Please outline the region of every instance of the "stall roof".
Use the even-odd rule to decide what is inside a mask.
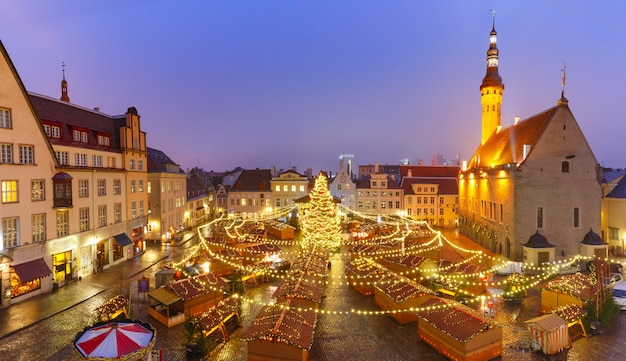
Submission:
[[[167,288],[158,288],[148,293],[149,297],[153,298],[162,304],[168,306],[182,299],[172,291]]]

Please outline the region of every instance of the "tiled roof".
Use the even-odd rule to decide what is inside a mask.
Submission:
[[[362,179],[357,181],[356,184],[356,188],[359,189],[366,189],[371,188],[370,185],[370,180],[371,176],[367,176]],[[386,189],[399,189],[401,188],[399,184],[388,176],[387,174],[387,187]],[[385,189],[386,188],[379,188],[381,189]]]
[[[606,197],[609,198],[623,199],[626,198],[626,177],[622,177],[624,178],[621,178],[617,185],[608,193]]]
[[[414,194],[412,185],[417,184],[438,184],[438,194],[458,194],[458,178],[448,178],[434,177],[430,178],[422,177],[404,177],[401,182],[401,186],[404,190],[404,194],[407,195]]]
[[[291,301],[287,301],[284,308],[279,305],[269,305],[264,307],[252,322],[252,323],[242,334],[241,341],[251,341],[260,339],[270,342],[280,342],[306,350],[310,350],[313,342],[313,337],[316,325],[317,315],[314,310],[297,310],[288,308]]]
[[[37,115],[44,123],[47,121],[59,123],[61,132],[60,138],[47,137],[51,143],[64,145],[77,146],[84,148],[96,149],[112,151],[119,151],[120,147],[120,127],[125,124],[125,117],[121,116],[113,117],[100,112],[78,106],[74,104],[34,93],[28,93],[32,105]],[[88,130],[88,140],[87,144],[80,142],[74,142],[72,131],[70,125]],[[97,136],[97,132],[104,133],[110,136],[110,146],[98,145]]]
[[[272,178],[271,170],[267,169],[257,169],[253,170],[243,170],[237,179],[232,186],[231,190],[236,192],[241,191],[246,191],[267,192],[271,191],[271,186],[270,182]]]
[[[400,165],[400,172],[401,178],[407,177],[410,169],[412,177],[435,177],[454,178],[458,177],[460,166],[436,166],[414,165]]]
[[[561,107],[555,106],[543,112],[501,130],[497,133],[492,135],[482,146],[480,146],[468,164],[468,169],[516,163],[521,163],[523,155],[523,145],[530,145],[531,153],[546,127],[556,113]]]
[[[160,150],[148,147],[147,149],[148,153],[148,172],[156,172],[179,173],[184,173],[177,164],[162,151]]]

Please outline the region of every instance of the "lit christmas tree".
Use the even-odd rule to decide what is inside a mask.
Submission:
[[[305,250],[315,245],[320,246],[330,251],[338,251],[341,244],[342,234],[340,219],[338,215],[337,205],[334,203],[333,198],[329,191],[326,177],[321,171],[316,180],[314,188],[309,194],[310,199],[308,203],[304,208],[300,218],[301,226],[303,232],[302,245]]]

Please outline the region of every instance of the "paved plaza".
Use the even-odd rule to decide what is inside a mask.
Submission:
[[[152,243],[143,255],[110,268],[100,273],[89,276],[54,293],[45,294],[0,310],[0,340],[6,355],[11,354],[11,361],[30,360],[82,360],[72,344],[75,334],[93,321],[93,310],[110,298],[120,293],[120,289],[131,291],[131,317],[150,322],[157,331],[155,348],[162,351],[164,360],[175,361],[187,359],[186,349],[183,343],[184,325],[167,328],[148,316],[146,299],[137,293],[137,279],[148,276],[154,288],[154,273],[171,261],[180,258],[194,241],[193,235],[189,235],[181,244],[168,246]],[[373,360],[447,360],[418,338],[417,322],[401,325],[387,314],[357,314],[351,310],[380,311],[372,296],[363,296],[345,283],[344,270],[348,255],[334,255],[320,309],[325,312],[318,315],[310,359],[318,361]],[[556,355],[548,356],[529,350],[529,335],[522,321],[539,316],[539,293],[533,289],[521,305],[496,304],[494,318],[504,329],[503,360],[619,360],[626,351],[626,344],[622,341],[626,328],[626,312],[622,312],[611,324],[600,329],[600,334],[587,339],[580,337],[573,340],[572,346]],[[243,328],[229,323],[231,334],[228,341],[219,343],[206,360],[247,360],[247,344],[239,339],[242,332],[251,323],[262,306],[268,303],[280,279],[271,279],[256,286],[248,284],[242,307]],[[465,240],[454,240],[462,244]]]

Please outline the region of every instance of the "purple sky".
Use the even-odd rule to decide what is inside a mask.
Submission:
[[[413,165],[421,158],[428,165],[435,154],[468,160],[480,142],[480,84],[485,73],[492,8],[496,8],[500,70],[505,86],[502,125],[511,125],[515,116],[526,118],[555,105],[561,93],[561,68],[567,63],[566,98],[600,164],[613,167],[626,167],[626,120],[618,109],[624,100],[626,45],[626,1],[555,1],[449,1],[286,0],[192,1],[118,0],[14,1],[3,3],[0,36],[28,91],[60,98],[61,64],[65,62],[71,102],[112,115],[123,114],[130,105],[138,109],[150,147],[162,150],[185,169],[196,166],[218,171],[241,166],[245,168],[289,168],[338,171],[340,153],[355,154],[357,164],[397,164],[406,158]]]

